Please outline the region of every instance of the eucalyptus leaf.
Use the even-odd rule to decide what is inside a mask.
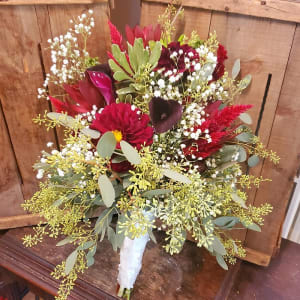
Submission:
[[[84,250],[88,249],[96,243],[93,241],[87,241],[89,242],[85,242],[82,246],[81,244],[77,249],[78,250]]]
[[[93,256],[89,255],[89,252],[86,257],[87,265],[87,267],[89,267],[93,265],[95,261]]]
[[[51,112],[47,113],[48,118],[52,119],[53,120],[57,121],[62,125],[68,127],[73,128],[76,122],[76,120],[72,117],[65,114],[54,112]]]
[[[222,255],[216,254],[216,259],[218,263],[223,269],[228,270],[228,267]]]
[[[239,155],[238,158],[238,162],[242,162],[246,161],[247,157],[247,153],[245,149],[243,148],[245,147],[239,146],[238,147],[238,151]]]
[[[239,119],[245,123],[249,125],[252,124],[252,120],[251,116],[247,113],[242,113],[239,115]]]
[[[232,70],[232,78],[235,79],[238,75],[240,72],[240,59],[237,59],[234,63]]]
[[[99,155],[103,158],[110,158],[116,147],[117,142],[113,133],[109,131],[109,132],[104,133],[98,142],[97,147],[97,151]]]
[[[115,231],[110,227],[107,228],[108,239],[111,243],[114,251],[117,251],[117,244]]]
[[[59,207],[63,202],[64,200],[65,199],[61,198],[57,200],[51,205],[57,207]]]
[[[244,200],[237,195],[236,193],[232,193],[231,196],[232,196],[232,200],[237,203],[242,207],[246,209],[247,209],[247,207]]]
[[[213,221],[214,224],[220,227],[227,227],[232,225],[232,228],[235,224],[239,223],[239,219],[233,216],[223,216],[215,219]]]
[[[242,142],[249,143],[253,140],[254,135],[251,133],[247,132],[243,132],[236,136],[237,139]]]
[[[98,139],[100,136],[100,132],[97,131],[89,128],[85,128],[80,131],[87,136],[91,137],[93,139]]]
[[[123,153],[127,159],[131,164],[137,165],[141,163],[141,160],[140,155],[139,155],[137,150],[127,142],[123,140],[120,143],[121,149],[123,152]]]
[[[147,198],[151,198],[153,197],[167,194],[171,192],[171,190],[167,189],[156,189],[154,190],[150,190],[143,193],[142,196]]]
[[[70,236],[69,236],[64,239],[60,241],[55,245],[57,246],[61,246],[65,245],[74,241],[74,239]]]
[[[154,234],[153,233],[152,229],[150,228],[149,227],[148,232],[149,236],[154,243],[157,244],[157,241]]]
[[[189,184],[191,183],[190,179],[186,176],[173,170],[169,169],[161,169],[163,175],[169,178],[174,180],[185,184]]]
[[[245,227],[249,229],[254,231],[261,232],[261,230],[260,226],[256,225],[258,224],[253,223],[248,225],[243,224]]]
[[[248,87],[252,80],[252,76],[249,74],[247,75],[240,81],[238,85],[242,90],[247,88]]]
[[[123,188],[125,189],[131,184],[130,177],[126,177],[123,179],[123,183],[121,184],[123,184]]]
[[[115,199],[115,191],[113,186],[111,182],[107,176],[105,175],[101,175],[98,180],[98,183],[100,191],[103,201],[106,206],[106,207],[110,207],[113,203]]]
[[[118,156],[114,156],[116,157],[112,158],[111,162],[114,163],[120,163],[126,161],[126,158],[124,157]]]
[[[214,236],[214,239],[212,243],[212,246],[215,252],[219,253],[221,255],[226,255],[227,253],[225,248],[221,241],[220,241],[218,237]]]
[[[72,252],[67,258],[65,264],[65,274],[68,275],[72,270],[76,262],[78,254],[78,251],[76,250]]]
[[[248,163],[249,167],[253,167],[257,165],[258,164],[260,160],[258,156],[257,155],[253,155],[248,158]]]

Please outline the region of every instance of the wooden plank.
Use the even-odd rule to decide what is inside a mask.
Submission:
[[[24,214],[24,210],[19,205],[24,201],[21,186],[21,180],[18,171],[15,158],[12,147],[9,137],[8,130],[5,120],[5,117],[3,113],[0,98],[0,165],[0,209],[0,229],[2,225],[2,217],[20,214]]]
[[[37,0],[0,0],[0,6],[3,5],[29,5],[57,5],[76,4],[89,4],[102,3],[106,3],[109,1],[107,0]]]
[[[293,22],[300,22],[300,1],[296,0],[212,0],[208,1],[204,0],[186,0],[183,2],[185,7],[195,7],[203,9],[233,13],[237,14],[253,16],[273,19],[286,21]],[[169,3],[169,0],[141,0],[144,2]]]
[[[149,242],[143,257],[143,268],[137,279],[130,299],[134,300],[149,299],[162,299],[166,300],[183,299],[187,300],[214,299],[222,284],[227,272],[220,267],[213,256],[203,249],[199,249],[194,243],[187,242],[180,254],[172,256],[166,253],[162,246],[165,242],[163,232],[155,232],[158,243]],[[56,247],[57,241],[45,236],[44,241],[31,249],[23,247],[21,239],[24,235],[33,233],[32,228],[21,228],[19,229],[11,230],[0,239],[0,265],[35,285],[49,292],[49,294],[55,295],[58,285],[58,281],[53,279],[50,274],[54,266],[64,260],[73,249],[72,245]],[[83,299],[88,300],[103,299],[119,299],[116,295],[119,254],[113,251],[109,242],[105,239],[98,247],[95,257],[95,264],[78,278],[69,299]]]
[[[300,44],[300,28],[298,24],[296,31],[290,57],[288,63],[287,69],[283,84],[271,134],[268,145],[271,149],[275,150],[281,158],[280,164],[275,167],[265,160],[262,175],[272,179],[273,183],[271,188],[264,184],[258,191],[255,202],[256,205],[267,202],[271,202],[274,207],[273,213],[265,219],[265,227],[268,229],[258,234],[249,231],[247,234],[247,246],[259,251],[263,249],[266,254],[273,254],[273,245],[276,244],[280,231],[281,222],[283,220],[293,184],[294,177],[300,164],[300,140],[298,128],[300,128],[300,104],[299,100],[300,88],[299,84],[300,76],[299,70],[300,66],[299,50]]]
[[[48,101],[38,101],[36,98],[37,88],[41,86],[43,82],[41,63],[39,55],[38,43],[40,42],[40,36],[37,23],[35,10],[32,6],[12,7],[5,6],[0,8],[0,18],[1,22],[0,33],[0,42],[1,46],[0,51],[0,68],[1,72],[0,77],[0,92],[4,114],[5,114],[12,144],[18,164],[23,184],[22,189],[25,198],[30,198],[37,188],[37,182],[32,167],[33,163],[37,160],[41,150],[45,147],[47,142],[55,140],[53,129],[47,132],[43,127],[33,124],[32,120],[38,113],[43,114],[46,109],[50,109]]]
[[[16,215],[8,217],[1,217],[0,220],[0,230],[11,228],[23,227],[28,226],[34,225],[39,223],[42,219],[39,215],[35,214],[26,215],[20,215],[16,216]]]
[[[211,12],[205,10],[197,9],[186,7],[185,10],[185,18],[178,18],[175,25],[178,30],[175,34],[178,38],[183,32],[189,36],[193,30],[197,30],[198,34],[199,34],[200,38],[206,39],[208,36],[211,16]],[[163,14],[163,13],[167,6],[166,4],[154,3],[142,1],[141,16],[141,24],[144,26],[157,23],[159,15]]]

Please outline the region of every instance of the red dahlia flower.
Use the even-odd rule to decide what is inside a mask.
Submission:
[[[118,141],[117,148],[120,148],[119,141],[124,140],[139,150],[143,145],[148,145],[152,144],[153,130],[152,126],[148,126],[150,120],[148,115],[141,113],[139,109],[133,108],[129,103],[121,103],[115,104],[115,103],[105,107],[102,112],[95,115],[95,120],[91,123],[91,128],[97,130],[102,134],[108,131],[112,131]]]
[[[165,71],[176,69],[178,69],[178,72],[183,72],[187,69],[186,67],[185,58],[187,58],[191,60],[199,59],[199,56],[195,49],[186,44],[180,46],[180,42],[172,42],[166,47],[168,48],[164,47],[163,46],[161,56],[157,65],[156,69],[165,68]],[[177,55],[173,57],[175,58],[171,58],[171,55],[175,54],[174,53],[174,51]]]
[[[91,111],[94,105],[98,108],[104,107],[106,103],[107,105],[115,101],[115,94],[113,86],[113,82],[108,64],[103,64],[101,65],[95,66],[87,70],[84,79],[73,85],[64,84],[64,88],[70,97],[72,101],[68,99],[64,101],[59,100],[50,96],[51,102],[55,108],[56,112],[65,112],[71,116]]]
[[[222,77],[224,74],[225,69],[224,62],[228,57],[227,56],[227,52],[224,46],[220,44],[219,45],[217,52],[217,64],[212,76],[213,76],[213,80],[211,81],[215,81]]]
[[[225,141],[233,137],[233,129],[229,127],[231,126],[233,122],[239,115],[252,107],[251,105],[235,105],[226,107],[222,110],[218,110],[219,103],[214,103],[208,106],[208,110],[212,111],[209,117],[205,122],[200,125],[195,127],[193,131],[197,131],[199,128],[204,134],[207,129],[210,136],[211,140],[210,144],[206,139],[200,137],[198,140],[190,139],[186,142],[186,148],[182,149],[186,157],[193,155],[198,158],[200,157],[205,158],[209,156],[219,150],[223,145]]]

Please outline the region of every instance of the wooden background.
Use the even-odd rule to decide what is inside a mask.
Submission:
[[[263,143],[276,152],[281,158],[280,164],[275,166],[266,160],[251,170],[251,174],[272,179],[271,183],[262,184],[258,190],[254,189],[249,193],[249,202],[258,205],[267,202],[271,203],[275,209],[266,219],[265,224],[261,233],[250,231],[240,231],[235,234],[243,240],[246,247],[251,250],[252,255],[248,257],[248,260],[264,265],[268,264],[271,257],[277,250],[280,240],[282,223],[292,190],[294,177],[300,164],[300,136],[299,132],[300,124],[300,28],[296,22],[300,22],[300,2],[275,0],[271,1],[259,1],[235,0],[222,0],[204,1],[188,0],[183,2],[185,11],[183,20],[178,19],[177,23],[180,33],[190,34],[192,30],[197,30],[201,38],[207,38],[210,32],[216,31],[220,42],[227,48],[229,58],[226,64],[229,71],[237,58],[241,58],[241,75],[252,74],[253,81],[250,87],[238,100],[239,103],[251,104],[255,105],[250,112],[254,122],[252,128],[260,137]],[[141,23],[145,25],[152,23],[164,10],[168,1],[148,0],[142,0],[142,7]]]
[[[0,2],[0,148],[0,229],[34,224],[39,220],[37,216],[24,216],[24,212],[20,205],[25,199],[29,199],[37,189],[38,182],[33,171],[32,166],[40,154],[41,150],[46,148],[46,143],[51,141],[57,145],[58,136],[55,130],[47,132],[44,127],[33,124],[32,119],[39,113],[43,114],[46,109],[50,110],[50,103],[44,100],[37,100],[37,88],[42,86],[44,78],[50,67],[49,51],[44,51],[49,45],[47,40],[66,32],[70,26],[69,20],[78,16],[89,9],[93,9],[96,24],[88,46],[91,56],[97,56],[103,62],[107,60],[106,52],[109,48],[110,41],[107,23],[109,15],[109,8],[108,1],[77,0],[69,1],[17,1]],[[52,3],[51,5],[41,4],[42,3]]]
[[[262,233],[248,232],[238,232],[237,236],[244,240],[248,250],[248,260],[263,265],[267,265],[273,253],[277,251],[282,223],[293,186],[293,178],[299,166],[300,135],[298,134],[300,105],[300,29],[297,23],[300,22],[300,1],[277,0],[263,1],[252,0],[250,5],[248,0],[215,0],[207,1],[185,0],[185,20],[178,20],[179,31],[189,34],[196,29],[202,38],[207,38],[209,32],[216,30],[220,41],[227,48],[229,59],[226,66],[230,69],[236,58],[241,58],[242,76],[252,73],[253,81],[249,89],[239,99],[239,103],[250,103],[255,105],[250,113],[254,121],[253,129],[258,133],[264,143],[280,155],[281,161],[279,167],[264,161],[251,171],[255,175],[260,175],[273,179],[272,183],[263,184],[259,190],[253,190],[249,195],[249,202],[257,205],[268,202],[273,205],[274,211],[266,220]],[[92,56],[98,56],[102,62],[106,60],[106,51],[109,47],[109,36],[107,25],[109,6],[107,0],[61,0],[51,1],[9,0],[0,2],[0,166],[0,229],[34,224],[39,220],[37,216],[25,215],[20,205],[25,199],[30,198],[38,186],[32,166],[40,152],[50,140],[58,144],[59,134],[55,131],[46,132],[44,128],[32,124],[32,118],[50,108],[48,102],[36,100],[36,91],[42,84],[50,63],[48,54],[44,51],[48,39],[64,33],[69,27],[68,20],[79,15],[90,7],[94,9],[96,25],[89,47]],[[154,23],[166,7],[167,0],[143,0],[141,8],[141,24]]]

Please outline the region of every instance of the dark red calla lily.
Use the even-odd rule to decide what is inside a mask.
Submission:
[[[176,125],[181,118],[182,114],[182,108],[181,104],[174,100],[165,100],[158,97],[153,97],[149,104],[150,117],[154,128],[157,133],[162,133],[167,131],[171,129],[175,125]]]

